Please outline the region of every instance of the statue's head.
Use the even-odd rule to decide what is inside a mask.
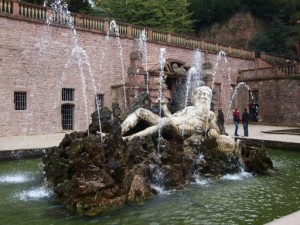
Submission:
[[[210,109],[211,102],[212,96],[212,90],[208,87],[206,86],[202,86],[197,88],[193,91],[193,96],[194,104],[197,108],[199,107],[203,108],[204,107]]]

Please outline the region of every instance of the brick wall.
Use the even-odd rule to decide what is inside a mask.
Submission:
[[[248,81],[247,83],[251,89],[258,92],[259,98],[258,104],[259,108],[259,122],[262,124],[274,125],[287,126],[300,126],[300,80],[295,80],[291,78],[281,79],[276,79],[272,79],[264,80]],[[238,93],[237,100],[240,111],[244,108],[249,109],[249,92],[246,88],[241,88]]]
[[[38,22],[16,18],[0,16],[0,112],[0,136],[27,134],[50,133],[61,132],[61,104],[66,103],[74,105],[74,130],[86,130],[91,120],[90,115],[95,109],[95,93],[104,94],[104,106],[110,107],[113,99],[111,86],[116,85],[123,85],[123,75],[126,76],[127,69],[130,64],[129,56],[133,48],[133,39],[127,38],[120,38],[120,44],[115,36],[111,36],[107,39],[105,34],[81,29],[77,30],[76,38],[72,37],[72,33],[69,29],[57,26],[51,26]],[[207,52],[206,61],[210,61],[213,65],[212,71],[215,75],[215,82],[221,84],[221,103],[219,107],[228,107],[228,100],[226,96],[231,96],[230,85],[236,83],[238,70],[254,68],[255,61],[234,57],[227,57],[227,63],[223,60],[217,63],[215,53]],[[159,51],[161,47],[166,48],[166,58],[180,59],[191,65],[193,61],[194,53],[193,49],[182,48],[171,45],[147,42],[148,69],[155,64],[159,63]],[[14,110],[14,95],[16,91],[27,91],[27,110]],[[75,88],[75,100],[71,102],[61,102],[61,88]],[[124,99],[117,99],[121,103]]]

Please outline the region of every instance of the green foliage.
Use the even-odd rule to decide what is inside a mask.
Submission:
[[[66,0],[69,11],[81,13],[89,15],[107,17],[119,21],[147,27],[169,32],[189,34],[194,30],[196,34],[212,25],[214,23],[226,22],[234,13],[244,11],[249,11],[256,16],[267,20],[269,29],[263,33],[259,33],[250,43],[254,49],[261,50],[269,53],[278,54],[285,56],[290,56],[291,54],[287,49],[291,48],[292,44],[300,40],[300,25],[295,22],[300,20],[300,0],[171,0],[96,0],[96,7],[91,7],[87,0]],[[238,33],[239,24],[228,28],[232,34]],[[36,4],[43,5],[44,0],[20,0]],[[48,0],[48,5],[55,0]]]
[[[230,18],[234,13],[241,10],[242,9],[241,0],[189,0],[190,4],[190,6],[189,10],[193,13],[192,17],[196,22],[195,21],[195,26],[196,30],[198,30],[206,26],[208,26],[216,22],[218,22],[222,20]]]
[[[91,14],[95,13],[92,11],[94,11],[88,1],[88,0],[63,0],[60,2],[65,3],[69,4],[68,5],[68,10],[71,12],[82,13],[87,14]],[[48,8],[49,7],[52,5],[50,4],[56,1],[54,0],[47,0],[49,1],[41,0],[23,0],[23,2],[26,2],[39,5],[44,5],[45,2]]]
[[[293,17],[300,9],[300,1],[298,0],[242,0],[245,7],[252,12],[252,14],[269,20],[272,21],[274,16],[275,16],[281,19],[286,22],[292,22],[293,18]]]
[[[300,30],[299,25],[295,25],[297,20],[300,20],[300,0],[189,0],[190,4],[189,10],[193,13],[192,19],[196,21],[194,25],[197,33],[201,31],[201,32],[214,23],[223,23],[232,16],[235,12],[249,11],[254,15],[267,21],[269,29],[263,33],[259,33],[250,43],[254,49],[260,50],[274,54],[288,57],[292,56],[290,51],[292,44],[300,40]],[[238,25],[229,28],[230,33],[238,32]]]
[[[292,57],[292,55],[291,50],[290,52],[291,46],[290,47],[289,42],[291,31],[290,27],[283,23],[281,19],[275,17],[273,21],[270,25],[267,31],[263,33],[259,34],[253,39],[251,43],[252,47],[253,47],[259,51],[264,51],[272,54],[279,55],[286,57]]]
[[[71,12],[81,13],[81,12],[85,13],[83,12],[88,12],[92,10],[91,7],[91,6],[88,1],[89,0],[69,0],[68,3],[68,10]]]
[[[192,25],[192,21],[190,18],[191,15],[188,11],[188,4],[187,0],[175,0],[171,1],[167,0],[120,0],[117,1],[113,0],[101,0],[98,5],[104,12],[104,16],[115,19],[115,20],[148,27],[154,28],[165,31],[183,33],[187,33],[191,32]]]
[[[233,34],[234,34],[239,30],[240,26],[240,24],[238,23],[236,24],[235,24],[231,27],[229,27],[229,31]]]
[[[26,2],[39,5],[43,5],[44,1],[45,0],[24,0],[20,2]]]

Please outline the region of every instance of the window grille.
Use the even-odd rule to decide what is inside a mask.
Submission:
[[[61,107],[62,124],[63,131],[64,130],[73,130],[73,119],[74,109],[74,105],[67,104],[63,104]]]
[[[74,101],[74,89],[67,88],[63,88],[62,91],[62,101]]]
[[[26,110],[27,108],[27,93],[25,92],[14,92],[14,98],[15,110]]]
[[[97,94],[95,98],[95,107],[97,110],[97,102],[98,100],[99,108],[101,108],[103,107],[104,94]]]
[[[259,102],[259,95],[258,91],[250,91],[249,94],[249,101],[251,104],[255,104]]]

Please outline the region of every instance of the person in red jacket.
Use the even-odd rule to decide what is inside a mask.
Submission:
[[[239,124],[240,120],[239,109],[238,111],[237,107],[233,113],[233,121],[235,125],[235,131],[234,135],[237,136],[239,136],[238,133]]]

